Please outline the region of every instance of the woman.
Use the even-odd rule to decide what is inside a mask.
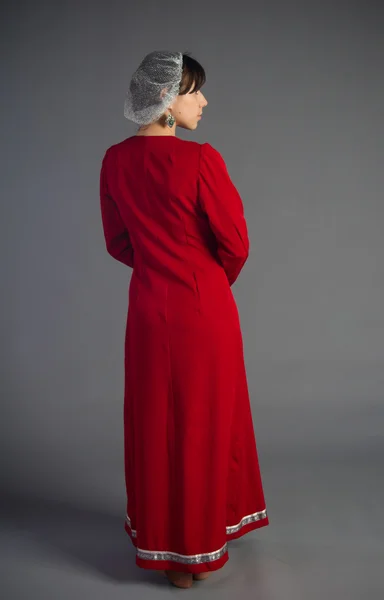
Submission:
[[[136,548],[136,564],[143,568],[165,570],[170,583],[185,588],[223,566],[228,559],[227,542],[268,524],[250,408],[238,311],[231,288],[248,257],[249,243],[242,201],[229,176],[223,158],[211,145],[181,140],[176,135],[176,126],[191,130],[196,129],[207,102],[201,90],[206,75],[200,64],[187,54],[156,51],[146,56],[133,76],[125,103],[125,116],[141,126],[136,134],[108,149],[103,160],[101,172],[101,212],[107,251],[116,259],[133,269],[130,285],[125,345],[125,395],[124,402],[125,470],[127,498],[125,529]]]

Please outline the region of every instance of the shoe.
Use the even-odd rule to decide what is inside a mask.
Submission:
[[[193,578],[191,573],[186,573],[168,570],[165,573],[170,583],[178,588],[187,589],[191,587],[193,583]]]

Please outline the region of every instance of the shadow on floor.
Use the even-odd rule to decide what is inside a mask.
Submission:
[[[9,498],[3,510],[3,516],[7,516],[7,527],[28,539],[39,546],[39,553],[46,554],[51,561],[65,562],[81,570],[91,571],[101,577],[118,583],[131,582],[144,582],[169,586],[168,582],[161,571],[157,572],[138,568],[135,562],[135,549],[124,529],[124,519],[122,515],[119,516],[98,510],[78,507],[65,502],[50,502],[37,500],[24,502],[17,498]]]

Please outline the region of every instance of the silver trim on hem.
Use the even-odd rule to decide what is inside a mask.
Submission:
[[[169,561],[178,562],[184,564],[197,564],[215,561],[222,557],[227,551],[227,542],[221,549],[210,553],[191,555],[184,555],[172,552],[147,551],[137,548],[137,556],[144,560],[150,560]]]
[[[196,564],[215,561],[221,558],[227,551],[227,543],[225,543],[223,547],[216,551],[209,553],[190,555],[184,555],[173,552],[165,551],[150,551],[137,548],[137,556],[144,560],[149,560],[170,561],[179,562],[185,564]],[[249,524],[263,519],[267,517],[267,510],[265,510],[243,517],[237,525],[226,527],[226,534],[230,535],[238,532],[245,526]],[[137,539],[137,531],[132,528],[131,521],[128,515],[126,515],[126,522],[130,528],[132,537]]]
[[[128,515],[126,515],[126,522],[130,528],[131,530],[132,537],[136,538],[137,536],[137,531],[133,529],[132,528],[131,521]]]
[[[244,517],[237,525],[226,527],[226,532],[228,536],[239,531],[243,527],[249,524],[263,519],[267,517],[267,511],[265,508],[264,510]]]

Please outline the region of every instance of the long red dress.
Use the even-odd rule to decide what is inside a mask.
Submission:
[[[107,251],[116,259],[133,269],[130,285],[125,344],[125,387],[124,408],[125,474],[127,497],[125,528],[136,548],[136,564],[142,568],[185,571],[196,573],[219,569],[228,559],[228,541],[269,523],[263,492],[249,399],[238,310],[231,288],[248,257],[249,243],[242,201],[228,173],[222,157],[211,145],[182,140],[173,136],[133,136],[107,149],[101,169],[101,212]]]

